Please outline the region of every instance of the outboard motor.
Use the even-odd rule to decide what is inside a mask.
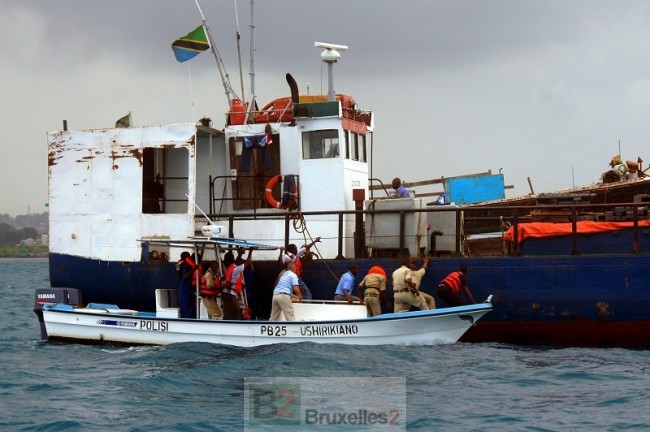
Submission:
[[[59,303],[74,306],[82,306],[82,295],[80,289],[70,288],[51,288],[46,288],[36,289],[35,294],[34,312],[35,312],[39,320],[41,332],[41,338],[45,340],[48,338],[43,319],[43,312],[42,314],[43,305],[47,303]]]

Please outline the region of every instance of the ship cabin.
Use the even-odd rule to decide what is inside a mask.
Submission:
[[[50,252],[109,261],[169,260],[177,258],[178,250],[141,250],[140,238],[180,239],[201,234],[201,226],[212,224],[221,227],[212,232],[280,246],[290,242],[301,245],[311,237],[322,236],[319,252],[326,258],[334,258],[337,254],[352,255],[355,214],[323,214],[319,212],[355,210],[354,196],[367,198],[374,120],[372,112],[359,110],[353,97],[338,94],[333,102],[324,95],[300,96],[296,103],[290,98],[276,99],[258,111],[249,111],[237,100],[232,101],[223,131],[213,128],[211,119],[204,118],[196,124],[183,124],[54,132],[48,133],[49,157]],[[291,218],[304,226],[303,233],[287,229]]]

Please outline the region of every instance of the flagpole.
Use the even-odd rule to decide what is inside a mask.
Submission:
[[[196,113],[196,109],[195,102],[193,94],[193,87],[192,83],[191,70],[189,62],[187,62],[187,67],[189,80],[190,92],[191,99],[192,113],[192,122],[195,122],[197,117]]]
[[[256,94],[255,91],[255,71],[254,64],[255,42],[255,29],[254,10],[255,2],[254,0],[250,0],[251,4],[251,22],[250,26],[251,30],[250,51],[250,82],[251,99],[247,109],[247,121],[250,115],[251,110],[256,110],[255,105]]]
[[[236,20],[237,32],[236,30],[237,48],[239,68],[240,79],[241,91],[241,100],[245,102],[245,94],[243,76],[242,59],[241,55],[241,51],[240,40],[241,40],[240,29],[236,0],[233,0],[234,2]]]
[[[231,95],[236,96],[236,95],[230,84],[228,75],[225,70],[221,57],[215,44],[211,34],[204,15],[199,4],[198,0],[194,0],[201,15],[204,29],[207,35],[209,45],[217,63],[219,71],[221,77],[225,92],[225,94],[229,104],[230,104],[231,100]]]

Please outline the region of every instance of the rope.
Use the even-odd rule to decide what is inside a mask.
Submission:
[[[303,214],[299,210],[298,212],[293,213],[291,217],[294,230],[299,233],[303,234],[305,244],[312,243],[314,240],[307,227],[307,224]],[[334,280],[338,283],[339,278],[335,274],[325,260],[321,260]],[[317,246],[317,243],[314,243],[312,247],[316,249],[318,258],[321,258],[323,256]]]
[[[421,235],[421,231],[422,225],[421,227],[422,213],[422,206],[423,202],[420,198],[420,210],[418,213],[417,233],[416,238],[416,245],[415,256],[420,257],[420,248],[422,233]]]

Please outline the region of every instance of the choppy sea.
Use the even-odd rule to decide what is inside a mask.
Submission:
[[[461,343],[441,347],[401,346],[356,347],[312,344],[280,345],[250,349],[195,343],[158,347],[91,346],[40,341],[40,331],[33,309],[33,289],[48,285],[47,259],[0,259],[0,427],[1,431],[175,431],[304,430],[542,431],[650,430],[650,351],[615,349],[573,349]],[[270,381],[275,385],[274,401],[251,399],[251,385]],[[381,415],[368,416],[357,409],[370,399],[384,406],[394,422],[382,422]],[[302,390],[302,400],[320,403],[318,415],[295,411]],[[288,406],[301,416],[293,423],[281,423]],[[347,416],[322,415],[333,410],[333,405]],[[265,421],[272,412],[281,422]],[[294,379],[303,387],[291,386]]]

